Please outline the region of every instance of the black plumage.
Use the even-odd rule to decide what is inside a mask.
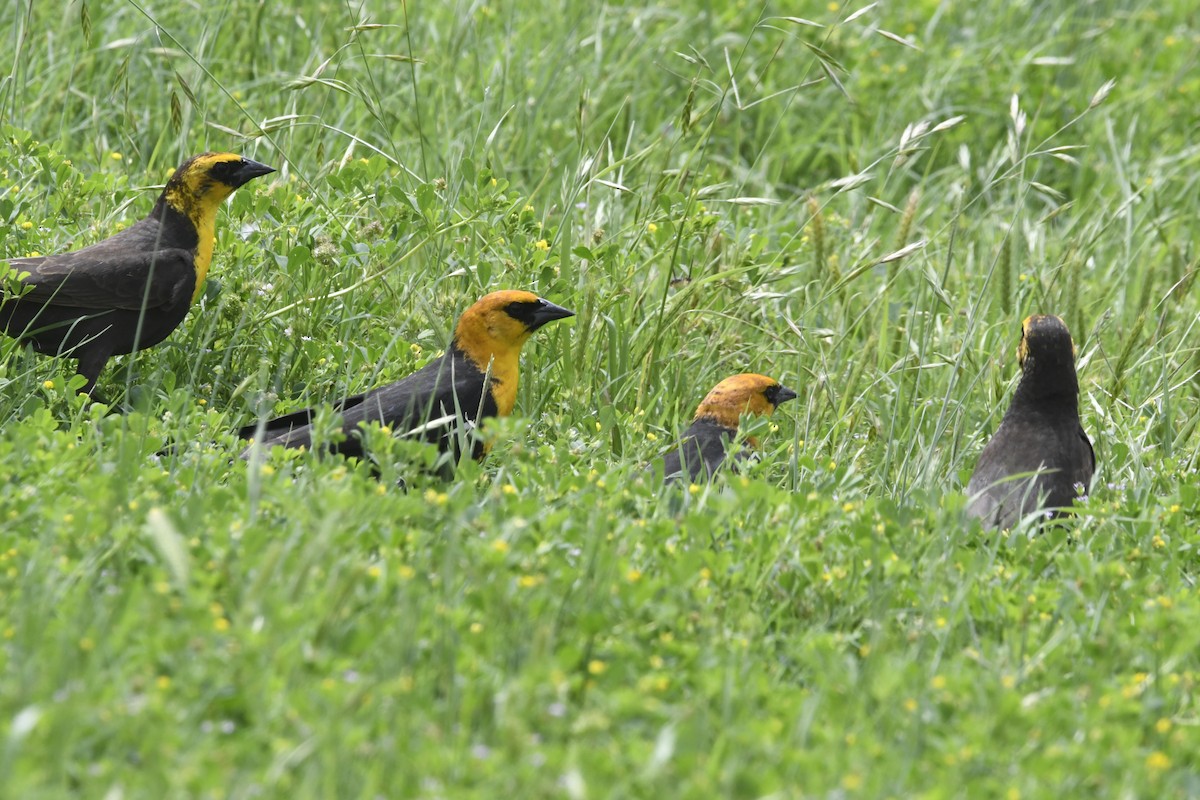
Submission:
[[[1079,386],[1074,363],[1074,345],[1065,323],[1056,316],[1036,315],[1024,320],[1018,356],[1023,371],[1012,401],[995,434],[983,450],[968,485],[968,514],[981,519],[989,527],[1010,528],[1026,515],[1045,508],[1047,515],[1056,515],[1071,504],[1080,491],[1086,491],[1093,477],[1096,461],[1093,446],[1081,424],[1078,409]]]
[[[63,254],[9,260],[25,287],[22,294],[0,301],[0,329],[45,355],[77,357],[79,373],[88,379],[83,391],[91,393],[109,357],[134,352],[159,344],[183,321],[207,271],[211,256],[216,209],[228,194],[251,179],[275,171],[269,167],[232,154],[204,154],[188,160],[176,170],[149,215],[126,230],[93,245]]]
[[[710,391],[698,408],[692,422],[682,435],[677,448],[664,456],[661,463],[664,480],[668,482],[685,479],[693,483],[711,478],[722,466],[731,453],[736,463],[753,457],[756,444],[752,439],[747,441],[747,446],[733,446],[742,414],[769,415],[782,403],[798,397],[794,391],[765,376],[748,373],[726,378]]]
[[[666,479],[681,479],[686,476],[690,482],[706,480],[714,474],[724,461],[729,452],[730,444],[737,435],[737,428],[728,428],[710,417],[693,421],[681,436],[679,447],[666,455],[663,460],[663,474]],[[735,459],[743,460],[749,457],[752,451],[740,447],[733,454]]]
[[[374,421],[389,428],[393,435],[435,443],[442,452],[458,454],[460,435],[469,434],[476,423],[485,418],[511,415],[516,400],[520,350],[531,334],[547,323],[570,316],[574,313],[528,292],[510,290],[490,293],[467,309],[457,323],[454,337],[447,353],[404,379],[339,401],[332,408],[342,415],[342,441],[329,443],[327,449],[345,456],[364,456],[360,425]],[[311,407],[239,429],[239,436],[266,446],[313,447],[313,411]],[[480,459],[486,450],[484,443],[475,438],[470,453]]]
[[[361,423],[376,422],[389,428],[397,436],[405,435],[438,445],[440,450],[457,453],[457,437],[464,432],[458,422],[462,420],[474,421],[497,415],[497,406],[483,372],[453,344],[448,353],[400,381],[348,397],[332,406],[342,417],[343,441],[328,444],[329,451],[345,456],[363,457],[364,453],[359,427]],[[260,434],[258,424],[243,427],[238,432],[239,438],[252,439],[261,436],[261,445],[312,448],[313,409],[305,409],[265,421]],[[476,440],[472,452],[474,458],[483,456],[482,443]]]

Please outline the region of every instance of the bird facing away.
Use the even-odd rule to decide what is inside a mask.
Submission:
[[[1094,473],[1095,457],[1091,442],[1081,426],[1078,409],[1079,388],[1074,362],[1074,343],[1063,320],[1053,315],[1034,315],[1024,319],[1018,353],[1022,374],[1010,405],[995,434],[982,452],[967,489],[970,498],[967,514],[980,518],[987,527],[1010,528],[1026,515],[1043,508],[1054,514],[1073,503],[1079,485],[1086,490]]]
[[[198,296],[212,259],[218,206],[236,189],[254,178],[274,172],[273,168],[231,153],[205,153],[186,160],[171,176],[149,215],[125,230],[83,249],[55,255],[10,260],[28,290],[18,297],[0,298],[0,329],[46,355],[64,355],[78,358],[78,371],[87,381],[82,391],[91,395],[102,370],[110,356],[130,353],[160,344],[183,320],[191,304]]]
[[[342,400],[332,407],[342,415],[343,441],[328,444],[328,450],[347,456],[364,456],[359,424],[374,421],[388,427],[397,435],[408,434],[438,445],[441,452],[456,451],[460,422],[473,424],[486,417],[511,415],[516,401],[520,350],[533,332],[549,322],[569,317],[575,313],[525,291],[508,290],[490,293],[468,308],[460,317],[450,346],[445,354],[404,379]],[[249,425],[239,430],[240,438],[261,440],[262,446],[311,447],[314,409],[309,408],[267,421],[261,425]],[[486,448],[478,441],[471,452],[476,459],[482,458]]]
[[[663,460],[663,475],[666,482],[686,477],[691,482],[711,478],[725,460],[729,445],[737,434],[741,415],[748,413],[758,416],[769,416],[782,403],[797,397],[796,393],[773,379],[759,374],[745,373],[726,378],[712,389],[697,408],[693,421],[681,438],[678,449],[667,454]],[[748,458],[752,451],[742,447],[733,457],[739,461]],[[747,441],[751,448],[758,445],[752,438]]]

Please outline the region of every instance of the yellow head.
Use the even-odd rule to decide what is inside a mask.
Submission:
[[[711,390],[697,408],[695,419],[708,418],[727,428],[736,429],[742,414],[769,415],[782,403],[797,397],[796,393],[773,379],[760,374],[746,373],[726,378]]]
[[[215,215],[217,208],[234,190],[255,178],[276,171],[272,168],[232,153],[205,153],[188,159],[173,172],[164,189],[163,197],[167,204],[196,223],[198,218],[207,215]]]
[[[254,178],[274,172],[273,168],[231,153],[205,153],[190,158],[177,168],[168,180],[162,195],[162,202],[189,219],[198,234],[198,243],[194,261],[197,275],[193,301],[199,296],[201,286],[211,263],[217,210],[222,202],[236,189]]]
[[[500,416],[510,415],[515,404],[519,370],[519,356],[522,347],[532,333],[548,322],[572,316],[572,312],[526,291],[506,290],[488,294],[467,309],[458,320],[453,344],[483,372],[490,372],[492,384],[491,389]]]

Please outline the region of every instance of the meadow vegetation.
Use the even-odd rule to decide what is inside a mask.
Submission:
[[[146,214],[170,168],[201,150],[235,150],[281,170],[235,193],[220,215],[213,272],[189,319],[159,348],[110,363],[99,389],[122,414],[75,396],[73,366],[0,340],[0,796],[17,798],[728,797],[1188,797],[1200,794],[1197,424],[1200,405],[1196,225],[1200,210],[1200,26],[1189,2],[627,3],[121,2],[6,3],[0,10],[0,257],[57,252],[97,241]],[[496,288],[527,288],[578,313],[537,333],[526,348],[516,416],[489,426],[494,452],[447,483],[421,470],[426,450],[372,431],[374,466],[281,451],[246,463],[232,431],[259,415],[332,400],[411,373],[445,348],[457,314]],[[1054,529],[987,533],[965,518],[965,482],[1013,387],[1021,319],[1033,312],[1062,315],[1077,342],[1083,423],[1096,445],[1099,474],[1078,518]],[[747,473],[665,490],[644,479],[643,465],[666,449],[712,384],[744,370],[772,375],[801,395],[755,426],[763,456]]]

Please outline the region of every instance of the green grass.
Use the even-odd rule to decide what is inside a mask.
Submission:
[[[1196,246],[1200,32],[1189,3],[987,3],[787,4],[369,3],[73,3],[0,8],[0,256],[48,253],[92,243],[145,214],[168,169],[202,149],[234,149],[281,169],[235,194],[220,217],[215,264],[202,300],[162,347],[110,363],[100,390],[128,412],[111,416],[71,395],[72,364],[0,344],[0,797],[340,797],[1184,797],[1200,795],[1200,633]],[[456,314],[495,288],[528,288],[579,313],[538,333],[526,348],[517,417],[497,424],[494,453],[445,484],[419,471],[421,448],[377,440],[380,481],[363,465],[290,452],[247,465],[231,432],[259,412],[328,401],[410,373],[445,347]],[[1101,465],[1082,517],[1061,529],[987,534],[965,518],[963,486],[1012,389],[1021,318],[1035,312],[1063,315],[1078,342],[1084,420]],[[708,387],[743,370],[767,373],[800,392],[762,431],[764,460],[749,473],[690,490],[647,486],[639,469],[671,443]]]

